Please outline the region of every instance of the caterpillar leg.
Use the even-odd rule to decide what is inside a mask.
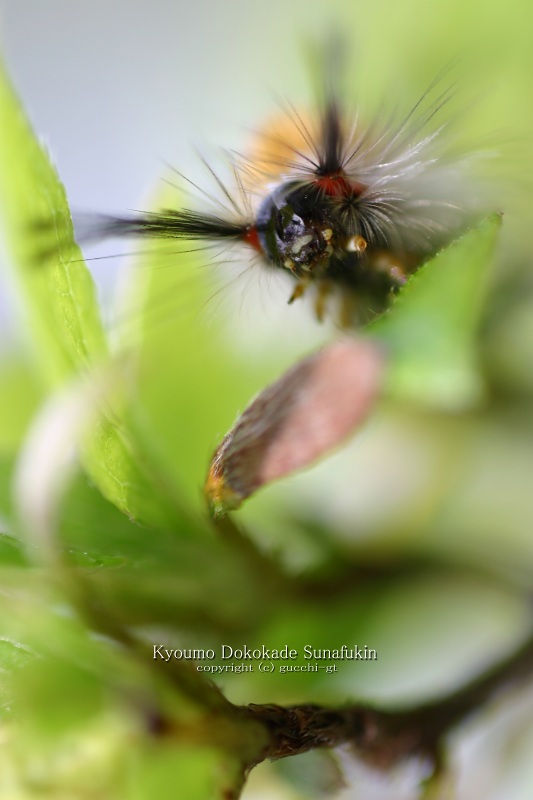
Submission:
[[[289,296],[288,304],[292,304],[296,300],[303,296],[305,292],[309,285],[309,281],[301,280],[295,287],[290,297]]]
[[[353,328],[355,318],[356,318],[360,301],[354,292],[348,291],[344,291],[340,298],[338,316],[338,325],[343,329]]]
[[[317,292],[315,300],[315,313],[318,321],[322,322],[324,318],[326,309],[326,301],[332,290],[332,285],[330,281],[324,280],[320,280],[317,286]]]

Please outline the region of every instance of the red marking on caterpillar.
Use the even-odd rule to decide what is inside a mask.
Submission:
[[[243,236],[243,241],[259,252],[262,252],[262,248],[260,243],[259,236],[257,229],[254,225],[246,230]]]
[[[365,191],[365,185],[356,181],[349,179],[342,173],[323,176],[317,179],[314,183],[330,197],[341,199],[341,198],[358,197]]]

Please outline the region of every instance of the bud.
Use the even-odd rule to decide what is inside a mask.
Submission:
[[[309,465],[345,441],[362,423],[374,406],[381,386],[384,369],[384,356],[375,343],[362,339],[344,339],[304,359],[260,393],[244,412],[215,451],[205,486],[206,497],[215,514],[223,513],[237,507],[260,487]]]

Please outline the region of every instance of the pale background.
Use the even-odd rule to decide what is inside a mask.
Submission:
[[[521,88],[515,84],[528,46],[529,10],[518,0],[504,11],[500,3],[475,0],[467,3],[376,0],[370,3],[335,0],[325,3],[302,0],[229,0],[225,2],[172,0],[94,0],[91,4],[69,0],[0,0],[0,45],[12,77],[36,129],[52,153],[74,209],[117,212],[138,206],[163,170],[163,162],[171,162],[193,179],[206,181],[193,147],[202,147],[216,166],[217,147],[242,148],[247,130],[261,124],[275,106],[275,97],[290,97],[297,105],[309,95],[306,70],[301,59],[302,44],[338,29],[344,31],[357,54],[357,81],[371,93],[394,82],[394,92],[408,85],[423,87],[451,57],[466,57],[465,84],[478,82],[475,91],[489,92],[500,117],[506,102],[517,105],[511,96]],[[116,275],[115,263],[94,264],[94,272],[105,294]],[[478,114],[480,128],[506,127],[507,119],[491,119],[491,100]],[[2,287],[0,305],[4,333],[10,305]]]

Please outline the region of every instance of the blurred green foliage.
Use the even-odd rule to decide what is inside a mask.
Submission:
[[[215,529],[204,516],[200,488],[212,448],[252,395],[309,348],[307,336],[255,358],[236,346],[226,321],[205,319],[199,311],[213,290],[199,253],[180,254],[180,286],[187,284],[187,300],[162,320],[161,299],[179,293],[166,250],[139,263],[126,309],[141,309],[110,346],[102,326],[92,281],[74,241],[65,193],[3,75],[0,86],[0,204],[9,260],[33,354],[4,364],[0,378],[0,737],[0,797],[156,798],[173,788],[187,800],[219,797],[238,782],[239,765],[262,747],[260,733],[227,722],[222,699],[211,683],[179,663],[160,664],[151,657],[152,645],[204,648],[252,646],[333,647],[354,642],[378,649],[379,661],[339,667],[339,673],[227,674],[214,680],[236,703],[344,702],[347,698],[399,707],[452,689],[516,646],[529,629],[528,590],[533,572],[531,411],[532,293],[515,216],[504,228],[501,261],[510,267],[494,276],[491,269],[500,217],[493,217],[440,254],[413,279],[389,314],[365,334],[387,343],[391,356],[387,396],[359,440],[308,475],[295,477],[251,500],[238,519],[246,521],[246,536],[229,523]],[[81,377],[105,370],[113,377],[104,412],[79,440],[80,473],[72,469],[61,479],[60,504],[41,524],[58,559],[45,561],[38,537],[22,523],[37,495],[12,491],[18,456],[32,420],[45,397],[54,404],[57,390],[78,391]],[[505,102],[525,118],[523,61],[510,61]],[[461,14],[494,34],[493,11],[465,5]],[[48,465],[36,463],[35,480],[48,481],[47,470],[61,470],[52,446]],[[299,796],[307,796],[302,770],[284,769]],[[452,25],[442,9],[433,6],[434,24]],[[378,51],[369,67],[379,74],[384,62]],[[34,225],[53,237],[29,235]],[[456,18],[453,32],[467,30]],[[405,3],[405,18],[416,4]]]

